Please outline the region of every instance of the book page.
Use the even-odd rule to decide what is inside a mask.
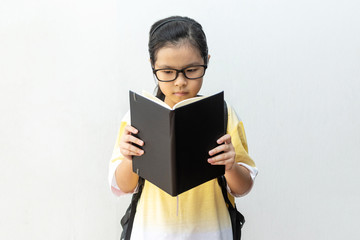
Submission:
[[[148,92],[144,90],[143,89],[142,94],[143,96],[152,101],[169,109],[173,110],[175,109],[189,104],[200,100],[206,98],[205,96],[194,97],[192,98],[186,99],[182,101],[179,102],[172,107],[174,108],[171,108],[164,102],[155,96]]]
[[[171,108],[164,102],[155,96],[148,92],[144,90],[142,92],[142,96],[143,96],[152,101],[162,106],[171,110]]]
[[[187,99],[184,100],[179,102],[180,103],[175,104],[172,109],[178,108],[186,105],[197,101],[202,99],[206,97],[201,96],[199,97],[195,97]]]

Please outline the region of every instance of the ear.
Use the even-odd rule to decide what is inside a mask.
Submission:
[[[208,64],[211,56],[209,53],[208,58]]]

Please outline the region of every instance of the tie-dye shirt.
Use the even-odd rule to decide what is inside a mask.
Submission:
[[[173,197],[146,180],[137,208],[132,231],[131,238],[136,240],[146,239],[169,240],[183,239],[196,240],[225,240],[232,239],[232,229],[229,214],[219,185],[217,179],[213,179],[181,194],[176,197]],[[228,104],[228,123],[227,132],[231,135],[232,143],[235,147],[237,163],[249,169],[253,182],[257,174],[257,169],[254,162],[248,154],[248,148],[243,123],[238,118],[233,109]],[[124,130],[125,125],[130,124],[130,115],[128,111],[122,121],[109,168],[109,181],[112,191],[115,195],[120,196],[124,194],[117,185],[115,177],[115,171],[117,167],[123,159],[119,149],[119,142]],[[234,196],[228,186],[229,197],[230,201],[234,204]]]

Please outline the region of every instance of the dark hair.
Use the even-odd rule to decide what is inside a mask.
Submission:
[[[187,41],[200,51],[199,52],[204,61],[205,66],[208,61],[208,50],[206,38],[205,34],[202,29],[202,27],[199,23],[192,19],[187,17],[173,16],[158,21],[153,24],[150,30],[148,48],[150,56],[151,64],[154,65],[156,60],[156,55],[159,49],[167,45],[177,45],[183,42],[183,41]],[[157,85],[157,92],[156,96],[162,100],[164,100],[165,96]]]

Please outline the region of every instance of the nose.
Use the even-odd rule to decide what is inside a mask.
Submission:
[[[187,84],[187,79],[182,72],[179,72],[178,77],[175,79],[174,84],[177,86],[183,86]]]

